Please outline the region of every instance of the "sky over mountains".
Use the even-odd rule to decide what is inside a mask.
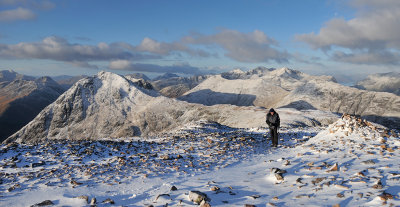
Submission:
[[[189,75],[228,71],[236,68],[251,69],[261,65],[269,67],[291,67],[308,73],[333,75],[342,82],[359,80],[372,73],[399,71],[400,57],[400,28],[400,2],[395,0],[365,0],[333,1],[329,0],[291,1],[270,0],[266,1],[161,1],[97,1],[91,0],[85,1],[11,0],[0,0],[0,68],[13,70],[30,75],[66,75],[94,74],[101,70],[123,73],[141,72],[150,73],[162,73],[169,72]]]

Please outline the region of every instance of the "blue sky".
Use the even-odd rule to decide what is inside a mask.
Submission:
[[[160,0],[156,1],[148,0],[139,1],[67,0],[50,1],[46,0],[0,0],[0,69],[12,69],[21,73],[38,76],[45,75],[66,75],[94,74],[101,70],[113,71],[122,74],[138,72],[154,75],[166,72],[172,72],[188,75],[226,71],[238,68],[246,70],[259,66],[272,67],[288,67],[312,74],[323,74],[334,75],[339,81],[348,82],[360,79],[371,73],[395,71],[399,72],[400,56],[399,52],[400,46],[400,0],[351,0],[347,1],[317,0],[263,0],[241,0],[199,1],[187,0],[175,1]]]

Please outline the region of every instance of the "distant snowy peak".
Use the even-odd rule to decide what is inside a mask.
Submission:
[[[150,78],[144,74],[142,73],[131,73],[133,74],[128,74],[124,76],[127,77],[131,77],[137,79],[142,79],[146,81],[150,81]]]
[[[161,80],[166,79],[174,78],[179,77],[179,76],[173,73],[166,73],[153,79],[153,81]]]
[[[361,81],[358,82],[355,87],[361,89],[380,92],[386,92],[393,93],[397,95],[400,95],[400,73],[395,72],[391,72],[389,73],[382,73],[370,75],[365,79]]]
[[[304,80],[302,79],[309,80],[314,79],[324,81],[329,81],[336,82],[335,78],[331,76],[314,76],[303,73],[297,70],[295,70],[285,67],[277,69],[271,68],[259,67],[252,70],[246,71],[246,72],[239,69],[236,69],[228,72],[222,73],[221,72],[221,77],[231,80],[240,79],[255,79],[260,78],[267,79],[271,79],[278,80],[276,79],[295,80]]]
[[[0,71],[0,82],[8,81],[9,82],[19,79],[24,80],[34,80],[35,78],[33,77],[20,74],[12,70],[4,70]]]

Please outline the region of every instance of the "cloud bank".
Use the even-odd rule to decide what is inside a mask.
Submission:
[[[350,5],[354,7],[357,11],[355,17],[349,20],[341,18],[334,18],[327,22],[320,30],[317,34],[313,33],[297,35],[296,38],[301,41],[305,42],[315,49],[320,49],[326,52],[333,51],[331,58],[337,61],[358,64],[395,65],[400,64],[400,36],[397,34],[400,34],[400,1],[394,0],[353,0]]]
[[[36,14],[31,11],[31,10],[19,7],[18,8],[9,10],[1,11],[0,14],[0,21],[4,22],[8,22],[22,20],[29,20],[34,19],[36,18]]]
[[[47,10],[51,9],[55,7],[55,4],[49,1],[45,0],[0,0],[0,6],[7,8],[1,11],[0,12],[0,22],[12,22],[17,21],[30,20],[34,19],[38,16],[37,15],[33,10],[39,9],[40,10]]]
[[[184,37],[182,41],[189,44],[212,45],[216,45],[220,47],[226,51],[225,56],[233,59],[240,62],[257,63],[264,63],[272,61],[279,63],[288,62],[290,55],[285,51],[281,51],[273,47],[278,46],[277,41],[267,36],[264,32],[258,30],[248,33],[242,33],[238,31],[234,30],[223,29],[216,34],[212,35],[193,34],[193,35]]]
[[[162,42],[146,37],[137,45],[133,45],[126,42],[121,42],[107,43],[101,42],[96,45],[80,44],[72,43],[65,39],[60,37],[54,36],[47,37],[40,41],[36,42],[22,42],[15,44],[0,44],[0,58],[7,59],[42,59],[66,62],[77,67],[90,68],[98,68],[100,67],[92,62],[108,62],[108,68],[112,69],[137,71],[146,72],[168,72],[187,73],[194,74],[201,73],[200,69],[186,64],[182,65],[162,66],[140,63],[151,61],[161,61],[173,59],[179,59],[175,62],[186,62],[186,58],[217,58],[219,57],[215,51],[222,49],[223,55],[231,59],[239,62],[254,63],[264,63],[272,61],[280,63],[287,62],[292,56],[285,51],[281,51],[277,49],[278,43],[264,33],[258,30],[248,33],[242,33],[238,31],[224,29],[212,35],[192,34],[184,37],[177,41],[171,42]]]
[[[170,66],[164,66],[152,64],[148,64],[134,63],[131,62],[126,60],[114,60],[116,61],[111,61],[109,65],[109,68],[115,70],[122,70],[138,72],[145,72],[166,73],[172,73],[193,74],[202,74],[203,72],[202,70],[196,67],[191,66],[188,64],[177,64]]]

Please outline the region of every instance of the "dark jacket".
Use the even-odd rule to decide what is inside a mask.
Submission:
[[[266,119],[266,123],[268,124],[269,128],[273,129],[281,127],[280,126],[280,119],[278,113],[274,112],[274,115],[272,115],[269,113],[267,114]]]

